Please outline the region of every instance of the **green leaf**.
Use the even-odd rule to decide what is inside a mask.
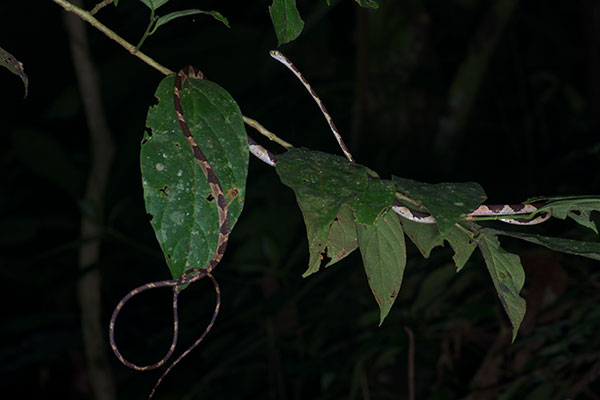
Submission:
[[[151,35],[157,30],[159,26],[163,25],[177,18],[178,18],[190,15],[201,14],[205,14],[213,16],[216,19],[220,21],[229,28],[230,27],[227,19],[218,12],[214,11],[204,11],[196,9],[189,9],[187,10],[183,10],[170,13],[159,18],[153,28],[149,35]]]
[[[279,45],[281,45],[292,41],[298,37],[303,30],[304,22],[301,18],[296,6],[295,0],[273,0],[272,6],[269,6],[269,11],[278,41]]]
[[[388,210],[382,217],[378,218],[373,226],[358,224],[358,242],[369,285],[380,308],[380,326],[388,314],[397,296],[401,286],[406,260],[405,244],[403,231],[398,216],[392,211]]]
[[[170,0],[139,0],[143,3],[150,9],[152,10],[156,10],[157,9],[169,1]]]
[[[513,329],[512,341],[515,339],[526,310],[525,300],[519,294],[524,284],[525,274],[519,258],[517,255],[509,253],[502,249],[496,235],[488,233],[482,233],[478,239],[478,243],[499,298],[501,303],[511,322]]]
[[[336,260],[327,250],[330,239],[330,231],[335,218],[340,215],[341,206],[347,205],[354,213],[354,219],[362,223],[372,224],[379,215],[393,203],[394,187],[391,182],[374,180],[366,167],[350,162],[341,157],[311,150],[294,148],[279,156],[276,169],[283,183],[294,190],[298,204],[302,211],[309,243],[309,266],[303,277],[318,271],[324,258],[329,257]],[[345,230],[352,229],[346,226]]]
[[[462,226],[464,225],[455,225],[447,232],[446,239],[455,253],[453,257],[458,273],[469,259],[477,244],[473,239],[473,233]]]
[[[549,201],[544,206],[540,207],[539,212],[546,210],[551,210],[552,216],[562,219],[571,218],[579,224],[591,229],[597,234],[599,233],[598,228],[591,218],[592,211],[600,212],[600,198],[587,196],[570,196],[566,197],[542,197],[529,200],[530,201]]]
[[[13,55],[4,50],[5,49],[0,48],[0,64],[6,68],[14,74],[19,76],[23,82],[25,91],[24,99],[27,95],[28,91],[28,78],[24,71],[23,64],[16,59]]]
[[[489,232],[494,234],[508,236],[520,239],[544,246],[550,249],[561,252],[586,257],[597,260],[600,260],[600,243],[592,242],[580,241],[568,239],[551,237],[534,234],[530,234],[517,232],[511,232],[493,229],[484,228],[482,231]]]
[[[370,225],[374,223],[376,219],[382,212],[384,208],[392,204],[395,196],[395,186],[391,181],[375,179],[368,179],[366,188],[354,198],[349,199],[350,206],[356,211],[355,215],[357,223]]]
[[[445,239],[454,225],[463,221],[467,213],[478,207],[486,198],[485,193],[479,184],[470,182],[466,183],[450,183],[428,184],[394,176],[393,175],[392,179],[400,193],[411,199],[421,203],[436,220],[440,234]]]
[[[373,0],[355,0],[358,5],[362,7],[376,9],[378,9],[379,6],[377,2]]]
[[[400,221],[403,225],[404,231],[425,258],[428,258],[432,249],[438,246],[443,246],[443,241],[440,235],[436,224],[424,224],[409,220],[401,217]]]
[[[161,82],[155,94],[160,102],[149,109],[147,122],[150,132],[144,135],[140,153],[144,195],[147,213],[151,216],[151,223],[173,277],[177,278],[190,268],[203,267],[212,257],[217,244],[219,222],[216,203],[209,186],[176,120],[173,102],[174,76],[169,76]],[[232,229],[243,208],[248,162],[248,144],[241,113],[237,104],[225,90],[215,83],[205,80],[188,79],[183,88],[182,103],[185,116],[194,138],[210,163],[221,184],[229,206],[230,225]]]
[[[393,176],[392,180],[396,185],[398,192],[422,206],[435,218],[440,237],[448,241],[455,253],[454,260],[458,271],[462,268],[470,257],[476,245],[471,231],[476,231],[479,227],[473,223],[469,224],[469,228],[465,227],[465,215],[479,206],[486,198],[484,191],[478,183],[451,183],[429,184]],[[428,235],[434,235],[430,231]],[[433,236],[430,240],[436,240]],[[432,229],[425,227],[421,229]]]
[[[352,210],[348,205],[343,205],[334,219],[328,234],[325,248],[327,253],[327,257],[331,259],[326,266],[327,267],[337,262],[345,257],[358,248],[357,234],[357,230]]]

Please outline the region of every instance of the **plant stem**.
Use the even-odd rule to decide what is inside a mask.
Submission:
[[[91,15],[95,15],[99,10],[108,5],[113,3],[115,1],[113,0],[103,0],[95,6],[94,7],[90,12]]]
[[[147,64],[165,75],[169,75],[174,74],[174,72],[158,63],[148,56],[143,53],[136,50],[135,46],[134,46],[122,38],[116,33],[104,25],[95,18],[93,17],[91,13],[80,8],[65,0],[51,0],[62,7],[67,11],[75,14],[90,24],[126,49],[129,53],[137,57]]]
[[[146,38],[151,35],[149,33],[155,21],[155,10],[151,8],[150,19],[149,23],[142,37],[137,45],[135,46],[136,52],[139,51],[139,50],[146,39]]]

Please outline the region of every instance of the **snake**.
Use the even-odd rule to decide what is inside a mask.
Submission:
[[[152,370],[160,367],[168,361],[174,352],[177,342],[179,330],[178,307],[178,297],[183,287],[207,277],[212,281],[216,295],[216,304],[211,320],[200,337],[177,358],[169,366],[161,375],[148,398],[152,398],[157,388],[164,378],[171,370],[178,363],[202,342],[213,326],[220,309],[221,299],[220,288],[212,272],[222,259],[228,244],[230,226],[227,202],[221,185],[211,165],[202,151],[197,144],[190,130],[185,117],[182,102],[183,86],[186,80],[191,79],[203,80],[204,76],[202,72],[191,66],[186,66],[177,73],[174,80],[173,99],[176,118],[183,134],[193,154],[209,185],[212,197],[216,200],[219,221],[217,245],[212,257],[206,265],[201,268],[192,268],[188,270],[177,279],[164,280],[144,284],[132,290],[124,296],[114,309],[109,325],[109,339],[111,348],[118,359],[125,365],[135,370],[144,371]],[[124,305],[133,297],[147,290],[163,287],[173,287],[172,307],[173,313],[173,336],[171,344],[165,356],[157,362],[147,365],[138,365],[127,360],[118,349],[115,339],[115,326],[117,317]]]
[[[551,216],[551,210],[546,210],[540,211],[540,208],[547,203],[543,201],[534,201],[536,202],[518,204],[482,205],[471,211],[464,216],[466,220],[474,221],[482,219],[493,220],[497,220],[505,223],[517,225],[534,225],[542,223],[548,220]],[[430,214],[415,210],[400,201],[395,199],[391,209],[399,215],[404,218],[411,221],[424,224],[436,224],[437,220]],[[275,167],[277,162],[277,155],[266,149],[248,135],[248,140],[250,152],[257,158],[270,166]]]
[[[529,203],[517,204],[487,205],[482,205],[465,215],[465,219],[473,221],[485,219],[498,220],[506,223],[518,225],[535,225],[547,221],[551,216],[551,210],[538,211],[546,202],[538,201]],[[327,122],[334,136],[346,158],[350,163],[356,163],[352,155],[351,155],[329,113],[313,88],[299,70],[287,57],[277,50],[270,51],[270,56],[288,68],[304,86],[319,107]],[[395,212],[402,217],[414,222],[426,224],[433,224],[437,222],[433,215],[414,210],[396,198],[391,208]],[[261,146],[248,135],[249,150],[257,158],[271,166],[275,167],[277,162],[277,156]],[[255,128],[257,126],[249,125]]]
[[[208,182],[212,196],[216,201],[219,223],[217,245],[212,257],[205,266],[189,269],[177,279],[164,280],[144,284],[128,292],[115,307],[109,323],[109,339],[111,348],[118,359],[125,365],[135,370],[146,371],[158,368],[165,364],[175,351],[179,330],[178,307],[178,297],[183,287],[207,277],[212,281],[216,295],[216,303],[212,318],[200,337],[174,361],[169,366],[159,378],[148,398],[152,398],[158,386],[171,369],[201,343],[212,328],[220,309],[221,299],[220,288],[212,272],[222,259],[228,244],[230,226],[227,202],[221,185],[211,165],[193,137],[185,117],[182,102],[183,85],[187,79],[204,80],[202,72],[188,65],[175,74],[173,93],[174,107],[177,121],[194,157]],[[155,363],[147,365],[138,365],[126,359],[118,349],[115,339],[115,326],[117,317],[124,306],[130,299],[144,291],[163,287],[173,287],[172,307],[173,313],[173,338],[168,350],[164,357]],[[532,218],[543,203],[528,203],[512,205],[482,205],[465,216],[467,220],[476,220],[481,218],[494,219],[513,224],[528,225],[540,224],[550,218],[552,212],[545,210],[536,217]],[[271,56],[286,65],[301,81],[318,104],[346,157],[351,163],[355,162],[344,143],[331,117],[313,89],[291,62],[279,52],[273,51]],[[396,199],[391,209],[402,217],[415,222],[427,224],[437,223],[435,217],[429,214],[414,210]],[[264,162],[274,167],[277,162],[277,156],[260,145],[248,135],[248,143],[250,152]],[[514,217],[522,214],[523,218]]]

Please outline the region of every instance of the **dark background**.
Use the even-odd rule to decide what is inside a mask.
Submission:
[[[528,314],[515,344],[506,343],[508,325],[481,257],[476,253],[461,273],[455,275],[449,248],[436,249],[426,261],[411,244],[402,290],[386,322],[377,328],[379,312],[368,287],[358,254],[306,279],[300,278],[309,261],[304,226],[292,192],[281,184],[274,170],[252,157],[245,210],[233,232],[227,254],[216,272],[224,298],[221,312],[207,340],[170,373],[158,391],[158,398],[407,399],[407,337],[405,325],[415,334],[416,399],[495,399],[560,399],[573,392],[581,399],[599,399],[600,322],[598,262],[560,254],[505,239],[502,246],[520,255],[525,267]],[[298,40],[280,48],[303,72],[324,101],[356,159],[385,178],[394,175],[430,182],[475,181],[483,186],[491,203],[520,202],[534,195],[599,194],[600,120],[600,5],[597,1],[552,2],[516,1],[505,25],[500,23],[492,5],[514,2],[472,0],[380,1],[379,11],[364,11],[352,1],[297,1],[306,26]],[[21,80],[2,68],[0,74],[3,102],[1,114],[0,269],[3,289],[0,360],[2,393],[17,392],[24,398],[93,398],[82,339],[76,286],[90,270],[101,271],[103,327],[120,298],[135,286],[170,276],[145,213],[140,182],[139,151],[148,106],[154,104],[153,92],[163,76],[87,25],[92,56],[99,71],[103,102],[116,151],[101,215],[95,216],[103,230],[100,261],[82,272],[76,255],[83,242],[80,226],[89,159],[89,136],[60,7],[48,1],[0,3],[0,46],[22,61],[30,80],[29,94],[24,101]],[[278,46],[265,2],[172,1],[160,11],[194,8],[218,10],[230,20],[230,30],[206,15],[172,21],[147,40],[141,50],[172,70],[191,63],[231,93],[244,113],[295,145],[340,154],[321,113],[297,80],[267,53]],[[170,293],[166,289],[139,296],[126,306],[117,324],[117,340],[125,356],[138,363],[155,362],[167,351],[171,333]],[[182,294],[180,352],[203,331],[214,304],[214,294],[206,281]],[[124,0],[101,11],[97,18],[134,44],[143,33],[149,11],[138,1]],[[106,334],[106,352],[120,399],[146,397],[160,373],[130,371],[111,354]],[[597,240],[593,233],[568,221],[553,221],[525,231],[585,240]],[[283,150],[263,140],[248,127],[248,133],[277,153]],[[456,100],[468,98],[473,93],[471,105]]]

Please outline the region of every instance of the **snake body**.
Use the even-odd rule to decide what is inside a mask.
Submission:
[[[506,223],[521,225],[533,225],[541,223],[549,219],[552,213],[548,210],[540,213],[536,217],[539,207],[544,203],[526,203],[528,204],[483,205],[472,211],[465,216],[466,220],[489,219],[499,220]],[[279,51],[273,50],[269,55],[289,69],[303,85],[317,104],[325,117],[337,142],[348,161],[354,164],[354,160],[323,103],[307,80],[288,58]],[[404,218],[415,222],[427,224],[433,224],[437,221],[432,215],[413,210],[396,199],[391,209]],[[276,156],[260,146],[253,140],[249,138],[249,148],[253,155],[272,166],[276,165]]]
[[[518,225],[535,225],[547,221],[551,216],[550,210],[545,210],[534,216],[545,202],[532,202],[534,203],[493,205],[482,205],[465,215],[465,219],[470,220],[487,219],[498,220],[506,223]],[[435,224],[436,220],[432,215],[422,212],[416,211],[396,199],[392,206],[392,210],[402,217],[415,222],[426,224]],[[277,162],[277,156],[257,143],[248,135],[249,151],[256,157],[270,166],[275,167]]]
[[[117,358],[124,364],[133,369],[143,371],[155,369],[163,365],[172,355],[176,347],[179,329],[178,312],[178,296],[183,286],[207,277],[212,281],[216,294],[216,303],[212,318],[200,337],[172,363],[162,374],[155,385],[149,397],[153,396],[158,386],[173,367],[202,342],[214,324],[220,308],[220,288],[215,278],[211,273],[221,260],[227,247],[229,235],[229,219],[227,202],[219,181],[206,157],[197,144],[187,124],[181,100],[184,82],[188,79],[204,79],[203,73],[189,65],[180,70],[175,77],[173,94],[175,114],[181,130],[189,145],[192,152],[210,187],[212,197],[216,200],[219,221],[217,246],[211,260],[202,268],[193,268],[186,271],[180,278],[148,283],[131,290],[116,306],[111,318],[109,326],[109,337],[111,347]],[[136,295],[144,291],[162,287],[173,287],[173,299],[172,303],[173,315],[173,339],[168,351],[162,359],[153,364],[141,366],[126,360],[117,348],[114,336],[116,318],[126,302]]]
[[[542,211],[539,215],[532,218],[524,218],[527,216],[531,216],[538,211],[542,203],[526,203],[524,204],[484,205],[480,206],[474,210],[466,214],[465,219],[469,220],[486,219],[498,220],[506,223],[518,225],[534,225],[547,221],[551,216],[551,211]],[[427,224],[435,224],[436,220],[432,215],[419,212],[413,210],[396,200],[391,209],[401,216],[412,221]],[[520,215],[524,217],[514,217]]]

